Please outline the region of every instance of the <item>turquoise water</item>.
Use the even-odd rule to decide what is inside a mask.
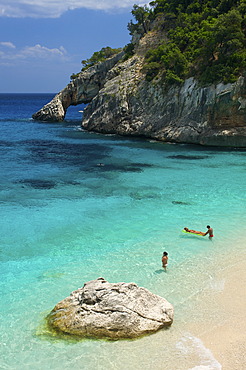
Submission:
[[[53,97],[48,95],[32,95],[0,95],[0,112],[1,130],[0,149],[1,173],[0,177],[1,229],[0,259],[1,263],[1,297],[0,368],[5,369],[77,369],[185,369],[196,368],[219,369],[220,365],[203,345],[189,330],[189,321],[199,323],[204,314],[196,311],[194,303],[204,289],[213,291],[217,289],[214,279],[214,268],[218,269],[217,260],[232,249],[239,255],[244,249],[239,239],[246,224],[245,206],[246,152],[242,150],[227,150],[184,145],[173,145],[138,139],[132,139],[88,133],[80,129],[80,107],[73,107],[63,124],[34,122],[30,116]],[[57,303],[86,282],[101,276],[111,282],[134,282],[169,300],[175,307],[175,321],[171,328],[139,340],[110,342],[102,340],[85,340],[68,342],[49,337],[43,328],[44,317]],[[206,237],[185,235],[181,231],[185,226],[205,231],[208,223],[214,228],[215,237],[212,242]],[[169,264],[167,274],[161,269],[161,257],[164,250],[169,252]],[[163,351],[168,364],[162,364]]]

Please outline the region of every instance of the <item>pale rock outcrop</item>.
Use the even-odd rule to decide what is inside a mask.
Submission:
[[[83,103],[88,103],[97,95],[99,91],[103,86],[105,82],[108,71],[121,59],[124,54],[125,53],[121,52],[113,57],[95,65],[78,74],[77,78],[73,80],[47,104],[32,116],[34,119],[42,121],[63,121],[66,114],[67,108],[71,105],[77,105]]]
[[[154,332],[173,323],[173,306],[163,298],[152,293],[146,289],[138,286],[134,283],[110,283],[101,277],[95,280],[87,282],[83,287],[71,293],[71,295],[58,303],[47,317],[49,327],[53,330],[78,336],[118,339],[123,338],[133,338]]]

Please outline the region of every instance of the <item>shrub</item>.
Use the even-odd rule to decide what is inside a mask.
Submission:
[[[88,59],[86,60],[82,60],[82,62],[81,63],[85,66],[81,69],[84,70],[102,61],[107,59],[120,52],[121,50],[122,52],[122,48],[118,48],[114,49],[108,46],[107,47],[103,47],[100,51],[94,52],[92,56]]]
[[[124,53],[125,51],[124,60],[126,60],[132,56],[134,55],[134,44],[132,43],[128,43],[123,49]]]

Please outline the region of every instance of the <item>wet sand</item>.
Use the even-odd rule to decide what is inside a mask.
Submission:
[[[214,357],[221,365],[223,370],[246,370],[246,321],[245,317],[246,307],[246,278],[245,263],[246,253],[243,253],[242,255],[230,258],[231,263],[227,266],[227,262],[216,276],[217,286],[213,293],[207,297],[204,293],[203,302],[197,308],[204,311],[204,320],[199,326],[199,330],[196,334],[203,342],[204,346],[212,352]],[[197,328],[193,327],[195,333]],[[206,317],[207,313],[210,318]]]

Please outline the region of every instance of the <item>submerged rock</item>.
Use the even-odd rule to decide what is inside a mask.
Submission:
[[[165,299],[152,293],[146,289],[138,286],[134,283],[109,283],[103,278],[99,278],[85,283],[83,287],[71,293],[70,296],[58,303],[47,317],[48,324],[51,329],[61,332],[78,336],[89,337],[107,337],[112,339],[133,338],[154,332],[173,323],[173,306]]]

